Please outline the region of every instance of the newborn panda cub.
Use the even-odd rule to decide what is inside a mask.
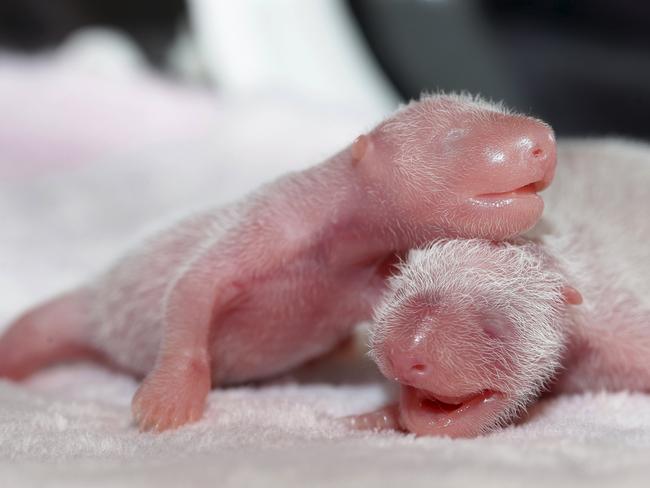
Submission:
[[[523,240],[500,243],[483,240],[439,240],[424,249],[412,252],[399,275],[391,280],[389,293],[377,311],[372,333],[371,352],[383,373],[402,384],[399,406],[355,418],[355,425],[363,427],[399,427],[422,435],[475,436],[513,420],[545,387],[556,393],[595,390],[625,390],[650,391],[650,220],[648,216],[647,190],[650,185],[650,146],[627,141],[605,139],[561,142],[558,146],[558,166],[555,181],[547,193],[545,217]]]
[[[390,407],[355,419],[355,425],[363,427],[397,427],[422,435],[475,436],[514,418],[539,393],[558,369],[567,340],[567,303],[578,303],[581,297],[566,281],[563,275],[540,245],[531,242],[499,243],[483,240],[441,240],[424,249],[413,251],[397,276],[391,279],[390,292],[376,314],[370,337],[371,354],[385,376],[401,383],[399,408]]]

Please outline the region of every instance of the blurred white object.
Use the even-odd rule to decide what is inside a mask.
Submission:
[[[372,115],[343,106],[326,105],[288,96],[252,96],[227,98],[210,91],[171,82],[142,67],[117,61],[128,58],[128,50],[87,37],[83,45],[68,44],[59,52],[36,59],[0,55],[0,294],[0,326],[23,307],[82,281],[107,263],[159,217],[230,201],[282,173],[315,164],[345,146],[375,121]]]
[[[189,0],[192,26],[197,38],[198,48],[210,74],[220,89],[228,93],[248,94],[252,92],[287,91],[300,96],[314,97],[323,102],[345,104],[374,110],[381,116],[395,107],[397,97],[365,46],[361,36],[342,0],[237,0]]]
[[[166,67],[169,71],[176,79],[181,80],[187,84],[198,85],[204,85],[209,84],[210,78],[206,64],[199,54],[195,34],[189,30],[188,25],[182,25],[179,29],[177,36],[167,52]]]
[[[147,64],[143,54],[131,39],[117,31],[105,28],[91,27],[75,31],[55,53],[62,66],[66,65],[72,68],[112,77],[115,76],[120,77],[127,76],[136,71],[140,71]]]

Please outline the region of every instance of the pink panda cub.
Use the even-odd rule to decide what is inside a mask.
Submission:
[[[297,366],[326,352],[350,334],[357,323],[368,319],[384,293],[387,268],[410,249],[440,237],[480,237],[503,240],[531,228],[542,214],[543,200],[537,193],[551,184],[555,169],[555,140],[551,128],[539,120],[514,113],[475,97],[438,94],[408,104],[321,164],[277,179],[228,207],[206,209],[153,236],[122,257],[104,273],[18,317],[0,339],[0,377],[18,380],[53,363],[83,358],[111,363],[144,379],[132,402],[133,415],[140,429],[158,431],[174,428],[201,418],[210,388],[266,378]]]
[[[547,193],[545,218],[522,240],[498,243],[486,240],[441,240],[411,254],[398,275],[391,280],[390,291],[376,311],[370,350],[384,375],[402,384],[399,404],[350,419],[355,426],[363,428],[401,428],[421,435],[476,436],[512,421],[545,390],[555,393],[595,390],[650,390],[650,225],[647,190],[650,185],[650,147],[644,144],[608,139],[563,142],[558,147],[559,164],[554,184]]]

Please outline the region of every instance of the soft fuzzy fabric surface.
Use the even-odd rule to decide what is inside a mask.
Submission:
[[[133,379],[92,365],[66,365],[42,372],[20,385],[0,380],[0,486],[143,487],[190,486],[483,486],[646,486],[650,481],[650,395],[595,393],[540,401],[518,425],[475,440],[455,440],[347,431],[333,418],[377,407],[391,397],[391,390],[364,356],[350,351],[266,384],[212,391],[207,412],[201,423],[161,435],[139,434],[131,424],[129,402],[138,384]],[[28,62],[5,57],[0,65],[0,324],[4,324],[25,307],[90,277],[149,229],[162,224],[159,219],[210,203],[229,201],[281,172],[313,164],[343,146],[372,122],[363,114],[347,109],[321,107],[301,100],[263,98],[225,101],[204,91],[181,88],[142,73],[116,79],[50,61]]]

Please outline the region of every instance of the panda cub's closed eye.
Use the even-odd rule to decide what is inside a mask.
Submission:
[[[514,329],[507,319],[501,315],[492,311],[484,312],[479,316],[478,320],[482,330],[490,339],[501,341],[505,341],[513,338],[514,334]]]

